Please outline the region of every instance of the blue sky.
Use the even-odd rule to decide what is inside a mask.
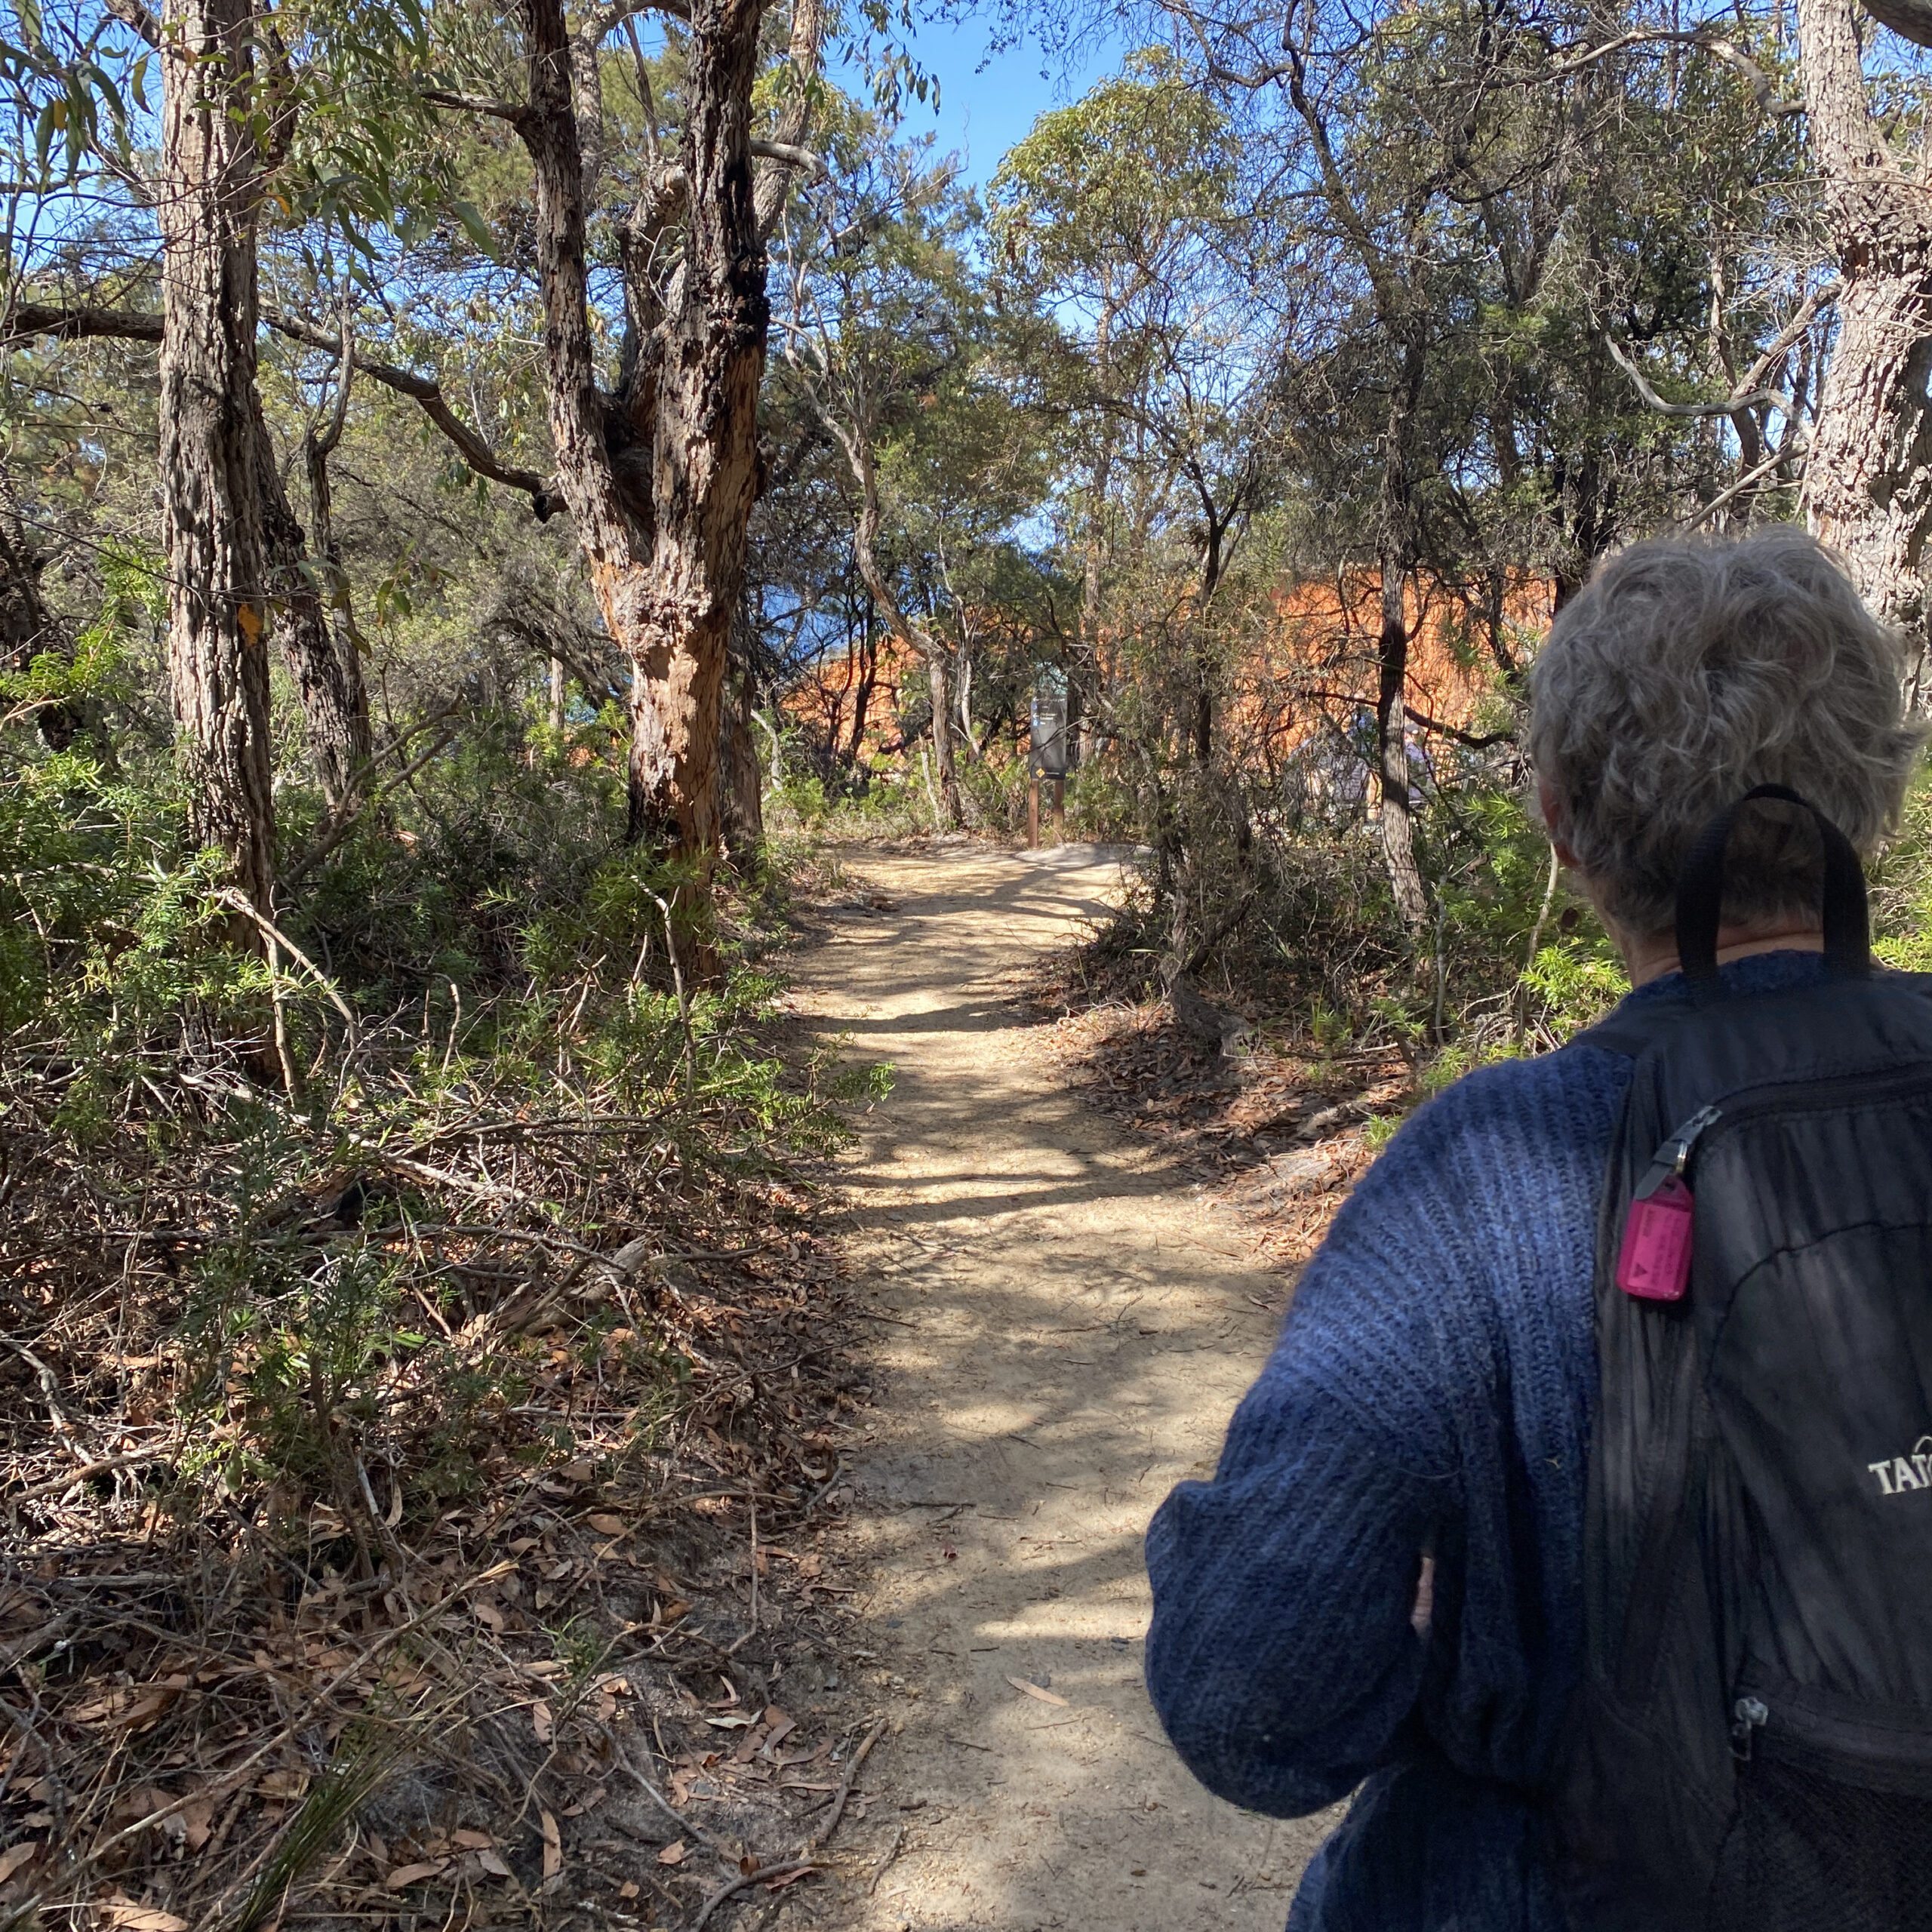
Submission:
[[[1044,51],[1031,38],[999,51],[989,51],[992,31],[989,19],[969,17],[960,22],[932,22],[920,25],[910,42],[914,57],[940,83],[939,107],[908,100],[903,125],[906,134],[935,134],[941,152],[958,152],[965,163],[964,180],[980,186],[990,179],[1007,150],[1025,137],[1039,114],[1077,98],[1096,80],[1118,70],[1125,45],[1110,38],[1074,54]],[[836,78],[863,97],[865,89],[862,76],[849,67]]]

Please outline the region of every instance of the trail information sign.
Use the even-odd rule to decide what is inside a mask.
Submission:
[[[1036,673],[1032,700],[1031,720],[1031,758],[1034,772],[1039,777],[1063,779],[1068,771],[1067,688],[1064,673],[1054,666],[1044,666]]]

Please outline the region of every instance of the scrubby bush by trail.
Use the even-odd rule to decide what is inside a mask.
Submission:
[[[805,1524],[835,1474],[844,1369],[802,1160],[838,1143],[841,1106],[881,1079],[785,1043],[768,955],[783,931],[783,875],[748,870],[713,922],[681,874],[619,844],[609,766],[575,758],[511,712],[482,718],[353,826],[266,923],[190,848],[165,764],[143,767],[102,728],[51,753],[23,717],[0,734],[0,1294],[9,1310],[0,1345],[0,1479],[12,1527],[0,1561],[0,1653],[10,1671],[0,1794],[14,1849],[0,1857],[0,1903],[52,1924],[103,1897],[154,1924],[254,1927],[303,1895],[313,1911],[497,1897],[534,1924],[572,1792],[614,1774],[613,1700],[654,1709],[638,1644],[670,1646],[712,1555],[756,1512],[768,1536]],[[109,672],[82,658],[61,692],[109,703]]]

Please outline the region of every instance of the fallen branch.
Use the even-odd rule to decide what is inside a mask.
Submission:
[[[797,1860],[780,1865],[758,1867],[740,1874],[714,1893],[706,1901],[691,1924],[691,1932],[701,1932],[718,1906],[742,1890],[757,1883],[792,1877],[801,1873],[822,1869],[814,1860]]]
[[[853,1755],[843,1782],[832,1801],[828,1817],[801,1843],[799,1856],[806,1856],[818,1849],[837,1829],[859,1771],[872,1749],[885,1730],[888,1720],[883,1715],[876,1721]]]
[[[678,1810],[648,1776],[638,1767],[608,1727],[602,1727],[605,1736],[610,1739],[617,1761],[651,1800],[674,1824],[722,1858],[735,1863],[742,1856],[740,1850]]]
[[[129,1453],[88,1462],[58,1478],[0,1496],[0,1501],[10,1506],[35,1500],[63,1492],[97,1475],[165,1460],[174,1452],[165,1449]]]

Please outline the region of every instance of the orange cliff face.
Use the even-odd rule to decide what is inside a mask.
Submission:
[[[914,654],[881,627],[869,641],[857,632],[848,637],[842,648],[827,651],[804,671],[778,701],[783,711],[829,746],[857,753],[858,761],[870,766],[890,756],[899,745],[898,717],[902,689],[909,683],[924,685],[924,668]],[[857,743],[853,744],[855,724],[859,727]]]
[[[1380,682],[1380,580],[1377,572],[1365,568],[1324,580],[1305,579],[1276,593],[1274,621],[1263,645],[1232,666],[1223,725],[1235,755],[1278,764],[1319,735],[1355,738],[1372,730]],[[1409,639],[1404,694],[1412,742],[1425,745],[1441,727],[1451,733],[1470,731],[1505,688],[1504,664],[1525,665],[1550,620],[1553,592],[1549,584],[1525,577],[1506,591],[1496,625],[1439,586],[1411,585],[1404,601]]]
[[[1371,728],[1379,684],[1380,577],[1365,568],[1325,579],[1302,579],[1274,594],[1274,620],[1261,644],[1251,647],[1229,666],[1217,729],[1234,758],[1277,768],[1315,737],[1354,738]],[[1494,630],[1486,616],[1441,586],[1411,585],[1404,602],[1410,634],[1404,694],[1412,743],[1425,747],[1441,726],[1453,733],[1475,728],[1484,706],[1503,691],[1503,655],[1512,665],[1526,665],[1552,616],[1553,586],[1524,577],[1506,588]],[[849,749],[862,700],[864,718],[856,749],[866,763],[878,764],[897,751],[900,697],[909,684],[922,692],[926,674],[921,660],[881,629],[869,645],[856,635],[817,660],[780,700],[783,709],[826,742]],[[1128,675],[1120,652],[1103,640],[1099,653],[1103,675]]]

